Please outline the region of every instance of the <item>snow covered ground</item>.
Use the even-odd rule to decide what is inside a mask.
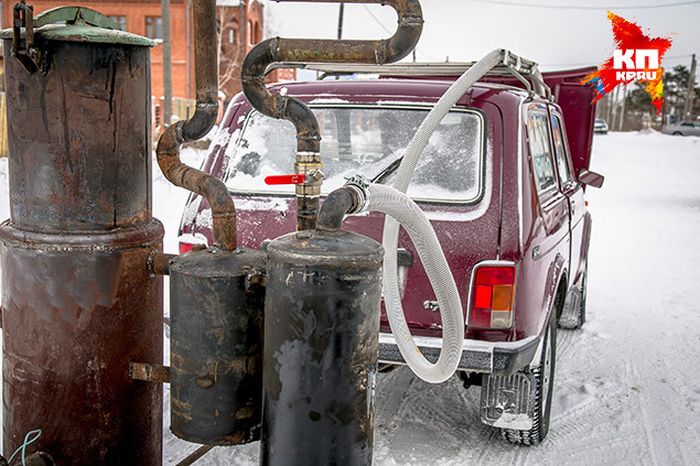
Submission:
[[[613,133],[595,138],[592,169],[607,176],[603,190],[589,190],[587,196],[594,219],[589,281],[588,322],[581,331],[560,331],[553,413],[549,437],[541,447],[515,447],[502,443],[496,433],[478,422],[479,388],[465,390],[456,379],[436,386],[418,380],[405,368],[379,376],[375,441],[375,465],[398,465],[533,464],[700,464],[700,251],[697,243],[700,231],[700,138],[680,138],[655,134]],[[156,214],[167,226],[166,248],[175,252],[177,224],[186,193],[169,185],[156,175],[155,188]],[[258,444],[235,448],[216,448],[196,464],[206,465],[257,465]],[[175,464],[197,446],[173,438],[165,427],[164,456],[166,464]],[[5,161],[0,159],[0,217],[7,216]],[[191,153],[188,161],[194,164],[198,154]]]

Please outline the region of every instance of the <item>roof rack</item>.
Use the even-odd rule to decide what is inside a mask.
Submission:
[[[295,68],[315,71],[323,73],[322,77],[361,74],[375,74],[389,76],[459,76],[479,62],[439,62],[399,63],[383,65],[372,64],[285,62],[279,62],[271,65],[268,69],[268,73],[275,69],[284,68]],[[505,49],[501,49],[502,59],[499,63],[488,70],[483,76],[506,77],[514,77],[523,84],[528,93],[538,95],[547,99],[551,99],[551,90],[544,80],[536,62],[521,57]]]

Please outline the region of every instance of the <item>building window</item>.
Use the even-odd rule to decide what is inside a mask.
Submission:
[[[126,16],[117,15],[113,15],[108,17],[118,25],[119,30],[124,31],[128,30],[127,29],[127,21]]]
[[[262,38],[261,28],[260,23],[256,22],[254,28],[254,43],[258,44],[257,43],[261,42]]]
[[[156,40],[163,40],[163,27],[162,18],[158,16],[146,16],[145,21],[145,34],[148,38]]]
[[[234,28],[229,28],[227,31],[227,40],[229,44],[236,44],[237,42],[237,37],[238,31]]]

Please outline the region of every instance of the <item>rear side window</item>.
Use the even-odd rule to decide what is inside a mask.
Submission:
[[[552,116],[551,120],[552,124],[552,131],[558,172],[561,184],[564,185],[568,184],[572,178],[566,150],[563,128],[560,120],[558,116]]]
[[[529,147],[532,160],[536,184],[538,189],[538,193],[544,193],[555,189],[557,185],[551,150],[551,144],[548,127],[548,117],[546,113],[535,112],[530,114],[528,118],[528,125]]]

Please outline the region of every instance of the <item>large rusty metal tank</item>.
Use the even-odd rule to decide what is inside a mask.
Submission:
[[[380,313],[382,248],[376,241],[350,232],[336,231],[305,230],[276,239],[268,245],[268,282],[265,303],[263,394],[263,428],[261,446],[261,464],[275,466],[332,465],[370,465],[372,461],[374,404],[374,390],[377,368]]]
[[[151,214],[150,69],[150,40],[120,31],[107,18],[85,8],[62,8],[32,19],[29,6],[20,7],[15,16],[26,26],[3,34],[9,133],[9,168],[11,219],[0,225],[0,264],[2,275],[4,454],[13,453],[30,430],[41,429],[42,434],[32,447],[45,451],[60,464],[152,465],[162,463],[162,386],[129,379],[129,362],[136,361],[162,362],[162,279],[148,272],[148,257],[162,249],[163,227]]]

